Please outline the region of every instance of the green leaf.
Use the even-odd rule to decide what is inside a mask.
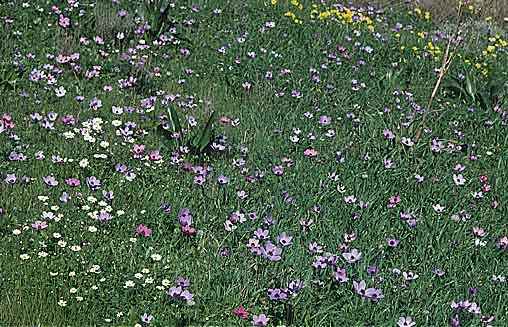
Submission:
[[[454,93],[459,95],[459,99],[461,96],[468,97],[468,95],[466,91],[459,83],[456,79],[446,81],[443,85],[443,88],[449,90]]]
[[[168,107],[168,111],[169,121],[171,125],[171,129],[173,133],[178,133],[181,137],[182,135],[182,130],[178,116],[176,111],[173,106]],[[177,139],[177,144],[180,144],[180,139]]]
[[[475,80],[470,78],[470,74],[466,74],[466,89],[467,93],[469,96],[473,101],[474,102],[476,102],[476,96],[478,92],[476,89],[476,85]]]
[[[199,152],[203,152],[204,149],[208,146],[212,139],[213,129],[213,123],[215,116],[215,111],[212,111],[212,112],[208,120],[204,129],[203,129],[201,137],[199,141]]]
[[[479,95],[479,99],[480,107],[485,110],[488,110],[491,106],[491,100],[492,100],[487,92],[480,92]]]

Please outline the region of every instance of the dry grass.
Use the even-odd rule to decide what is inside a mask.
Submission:
[[[128,16],[123,18],[118,16],[116,8],[112,5],[110,1],[99,1],[95,6],[94,10],[95,22],[95,29],[98,35],[99,35],[106,39],[111,39],[116,37],[117,33],[122,32],[126,34],[130,32],[134,23],[132,19],[132,13]]]

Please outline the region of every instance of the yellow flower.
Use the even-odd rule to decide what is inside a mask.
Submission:
[[[323,20],[327,19],[330,15],[330,12],[328,11],[324,11],[326,12],[321,12],[319,15],[319,19]]]
[[[290,11],[289,11],[285,13],[284,16],[288,17],[292,17],[291,18],[295,16],[295,14]]]
[[[426,11],[428,12],[425,12],[425,18],[426,20],[430,20],[431,18],[431,16],[430,12]]]
[[[418,35],[420,38],[424,39],[422,38],[425,38],[425,33],[423,32],[418,32],[417,36]]]
[[[276,5],[278,1],[279,0],[271,0],[271,4],[274,5]]]
[[[491,53],[495,51],[496,50],[495,46],[489,45],[486,50],[487,50],[487,52]]]

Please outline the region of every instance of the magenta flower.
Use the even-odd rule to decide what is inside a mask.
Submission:
[[[159,150],[153,150],[155,151],[151,151],[148,156],[150,161],[158,161],[162,159],[162,157]]]
[[[267,230],[263,230],[262,228],[258,228],[255,232],[254,230],[254,236],[258,239],[260,240],[267,239],[269,235],[269,231]]]
[[[146,226],[142,224],[140,224],[136,229],[136,234],[139,235],[144,236],[142,237],[147,237],[151,236],[152,232],[152,230]]]
[[[312,148],[308,148],[304,151],[304,155],[307,157],[316,157],[318,155],[318,151]]]
[[[383,131],[383,135],[386,140],[393,140],[395,138],[395,134],[390,130],[385,128]]]
[[[186,236],[194,236],[196,233],[197,232],[195,228],[189,225],[185,225],[181,226],[181,228],[182,233]]]
[[[376,288],[369,288],[365,290],[365,297],[373,301],[377,301],[383,298],[384,298],[384,296],[381,290]]]
[[[66,184],[72,187],[75,187],[80,186],[80,180],[76,178],[69,178],[65,180]]]
[[[233,315],[234,315],[244,320],[248,319],[249,314],[247,310],[241,305],[238,307],[237,307],[232,311]]]
[[[132,151],[133,157],[137,159],[141,158],[145,150],[145,145],[141,144],[134,144],[133,147]]]
[[[60,13],[59,20],[59,26],[63,27],[61,28],[66,28],[70,26],[70,20],[69,18],[64,16],[61,14]]]

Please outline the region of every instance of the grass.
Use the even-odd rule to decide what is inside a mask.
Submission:
[[[472,27],[435,96],[431,110],[425,109],[432,92],[450,32],[423,10],[405,4],[376,13],[376,8],[334,11],[330,3],[271,1],[177,3],[170,13],[174,29],[164,31],[162,39],[143,31],[143,20],[135,15],[136,1],[125,1],[120,4],[59,4],[59,11],[41,0],[24,5],[14,2],[0,4],[2,43],[2,131],[0,135],[0,267],[0,326],[234,326],[263,325],[262,313],[273,326],[412,326],[409,317],[419,326],[442,326],[457,318],[465,326],[507,326],[506,290],[507,243],[506,214],[507,106],[506,95],[491,96],[487,107],[468,95],[451,92],[452,76],[475,81],[481,93],[489,79],[496,78],[506,89],[507,39],[503,27],[487,20],[485,29]],[[217,110],[219,119],[214,123],[215,146],[209,145],[203,153],[189,152],[158,127],[172,105],[183,127],[182,143],[203,128],[210,110]],[[363,281],[384,294],[377,302],[354,291],[353,282]],[[452,303],[467,300],[479,305],[481,314],[463,302],[464,309],[452,309]],[[268,289],[277,289],[290,298],[278,301],[269,298]],[[280,261],[269,254],[268,240],[282,250]],[[249,312],[245,321],[232,312],[241,305]],[[343,268],[348,279],[341,284],[332,276]],[[425,129],[416,143],[415,132],[426,114]],[[194,297],[170,296],[167,292],[182,292],[186,288]],[[362,253],[358,260],[346,260],[354,248]],[[59,26],[60,14],[71,19],[68,27]],[[474,11],[466,13],[466,22],[479,21]],[[299,281],[304,288],[289,292],[291,282]],[[290,246],[279,243],[286,233],[292,237]],[[189,209],[193,223],[185,222],[184,207]],[[99,186],[89,185],[92,175],[101,181]],[[388,238],[400,241],[396,247],[389,247]],[[116,15],[122,8],[128,15],[122,19]],[[136,157],[135,145],[146,146]]]

